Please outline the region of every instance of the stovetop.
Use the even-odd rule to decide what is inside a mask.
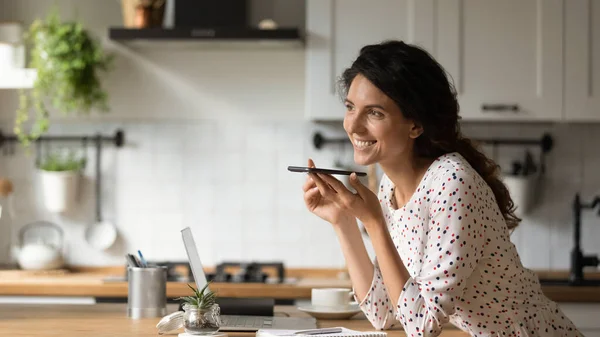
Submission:
[[[277,276],[276,283],[283,283],[285,279],[285,269],[282,262],[224,262],[217,265],[215,273],[208,274],[206,278],[210,281],[219,282],[246,283],[267,283],[268,275],[264,269],[269,267],[277,269]],[[240,269],[235,273],[228,273],[227,269],[232,267],[237,267]]]

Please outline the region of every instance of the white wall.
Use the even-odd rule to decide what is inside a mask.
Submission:
[[[113,133],[118,127],[126,131],[127,146],[121,149],[105,148],[103,160],[103,203],[105,217],[115,222],[120,232],[120,243],[108,252],[95,252],[83,240],[83,229],[93,221],[93,151],[90,146],[90,163],[80,209],[61,218],[47,213],[43,207],[32,157],[25,157],[17,147],[15,155],[0,155],[0,172],[15,182],[15,218],[0,218],[0,261],[8,258],[9,235],[28,222],[43,219],[58,222],[67,232],[67,258],[69,263],[99,265],[123,264],[123,252],[141,249],[150,260],[185,259],[178,230],[185,226],[193,227],[203,260],[209,265],[228,260],[282,260],[289,266],[343,266],[343,260],[331,227],[305,210],[301,194],[303,175],[286,172],[287,165],[302,165],[310,155],[319,165],[332,166],[341,147],[335,146],[318,151],[310,145],[312,131],[319,129],[329,136],[342,135],[339,125],[314,125],[303,119],[304,62],[302,49],[219,48],[207,47],[177,49],[167,45],[146,50],[132,50],[106,40],[107,26],[121,24],[119,1],[61,0],[64,15],[74,15],[75,9],[66,5],[78,4],[78,15],[102,37],[107,49],[117,54],[115,70],[106,77],[112,111],[104,116],[54,121],[51,134]],[[550,154],[542,202],[514,233],[513,238],[526,266],[534,268],[567,268],[571,243],[571,203],[575,192],[580,191],[586,201],[600,192],[600,160],[597,155],[600,125],[564,125],[474,124],[465,126],[467,134],[477,137],[538,137],[547,130],[555,137],[556,147]],[[44,13],[54,1],[30,0],[0,0],[0,8],[6,17],[30,21],[35,15]],[[598,218],[590,213],[584,216],[582,241],[586,253],[600,253]],[[3,132],[10,132],[17,101],[17,91],[0,91],[0,116]],[[498,148],[497,159],[504,168],[523,155],[523,148]],[[343,161],[350,162],[351,148],[339,155]]]

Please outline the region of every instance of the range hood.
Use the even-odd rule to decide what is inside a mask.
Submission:
[[[294,44],[303,45],[304,39],[300,27],[280,27],[276,25],[268,28],[260,29],[258,24],[251,24],[264,18],[263,14],[257,17],[256,13],[260,10],[273,13],[267,2],[263,1],[243,0],[172,0],[174,8],[170,11],[165,11],[165,18],[163,24],[159,27],[138,28],[122,27],[110,27],[109,32],[109,38],[114,41],[130,44],[134,43],[151,44],[157,42],[193,43],[204,42],[220,42],[224,43],[237,42],[254,43],[261,41],[260,45]],[[268,21],[278,18],[267,17]],[[279,7],[279,12],[284,7]],[[285,6],[283,2],[280,6]]]
[[[140,29],[130,28],[116,28],[112,27],[109,32],[110,39],[122,41],[143,39],[144,40],[293,40],[301,40],[302,37],[298,28],[261,29],[248,27],[218,27],[212,28],[208,27],[204,28],[184,27],[162,28],[144,28]]]

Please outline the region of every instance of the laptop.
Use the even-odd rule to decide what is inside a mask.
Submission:
[[[221,315],[222,324],[219,331],[236,331],[255,332],[261,329],[274,329],[295,330],[316,329],[316,318],[297,318],[289,317],[267,316],[235,315]],[[190,227],[187,227],[181,230],[183,240],[192,273],[194,277],[197,289],[201,289],[208,283],[203,268]]]

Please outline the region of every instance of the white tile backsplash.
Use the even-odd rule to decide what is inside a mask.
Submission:
[[[254,153],[259,154],[265,152],[272,153],[276,147],[275,131],[274,124],[270,122],[264,122],[259,123],[254,123],[249,126],[246,130],[246,151],[249,153]],[[257,160],[260,158],[256,158]]]
[[[153,143],[154,147],[154,152],[159,158],[163,158],[164,155],[182,155],[185,148],[186,136],[185,128],[183,126],[186,124],[159,124],[161,125],[156,125],[154,135],[155,139]],[[176,162],[181,162],[181,160],[177,160]]]
[[[224,184],[229,184],[233,186],[238,185],[244,182],[244,178],[246,174],[243,167],[254,163],[245,163],[244,161],[245,157],[239,148],[233,152],[228,153],[223,150],[215,157],[215,179],[220,181]]]
[[[244,213],[242,229],[242,235],[247,247],[266,246],[272,245],[278,238],[276,231],[276,218],[273,217],[272,213],[272,209],[266,211],[250,210],[245,211]],[[247,253],[251,254],[252,250],[246,250]]]
[[[199,149],[188,151],[182,160],[183,164],[183,177],[186,184],[196,184],[200,183],[209,184],[216,180],[218,176],[215,168],[218,164],[216,160],[217,156],[215,151],[211,147],[203,150]]]
[[[153,174],[153,179],[158,183],[162,182],[167,183],[174,182],[180,184],[183,180],[184,170],[183,153],[161,153],[155,152],[153,158],[153,163],[151,167],[147,168],[152,170]]]
[[[247,182],[240,186],[243,190],[237,192],[242,194],[242,207],[244,211],[266,212],[273,211],[273,207],[276,198],[274,185],[267,183],[261,183]]]
[[[88,182],[79,214],[74,218],[55,216],[45,211],[32,162],[34,157],[27,157],[22,153],[2,157],[1,165],[3,174],[12,178],[15,184],[14,202],[17,215],[12,224],[15,231],[27,222],[42,219],[58,222],[68,233],[68,262],[75,264],[121,264],[124,251],[142,249],[151,260],[185,260],[179,230],[186,225],[193,228],[205,264],[213,264],[226,260],[282,260],[289,266],[338,267],[344,264],[337,239],[330,225],[308,212],[303,202],[301,187],[307,176],[287,171],[287,165],[301,165],[310,156],[322,166],[331,166],[336,159],[351,160],[351,149],[339,157],[340,146],[329,146],[317,151],[310,143],[313,131],[322,127],[305,122],[274,121],[262,124],[252,124],[230,121],[196,121],[189,123],[174,122],[160,124],[127,122],[119,125],[125,132],[129,144],[120,150],[107,145],[103,155],[104,211],[118,227],[122,243],[120,247],[104,252],[93,251],[83,240],[84,229],[93,219],[93,149],[90,149],[91,165],[86,172]],[[593,150],[600,142],[598,125],[520,126],[515,130],[505,126],[466,124],[465,134],[505,137],[504,132],[537,137],[547,130],[555,137],[555,147],[547,157],[547,171],[540,190],[541,201],[514,232],[512,238],[525,265],[532,268],[568,268],[570,251],[572,247],[572,221],[571,204],[575,193],[581,193],[585,201],[600,192],[600,180],[595,173],[600,169],[600,161]],[[600,238],[599,219],[595,212],[583,215],[582,242],[585,253],[600,253],[597,242]],[[513,159],[521,159],[524,149],[517,147],[499,147],[495,152],[498,161],[505,168]],[[81,128],[81,125],[60,125],[61,132],[72,132],[71,127]],[[325,129],[325,135],[337,137],[341,134]],[[8,258],[7,243],[3,243],[4,261]],[[494,151],[486,146],[486,152],[491,155]],[[7,226],[8,219],[3,218],[2,223]]]
[[[268,151],[254,149],[250,149],[244,155],[244,164],[236,169],[243,171],[244,181],[249,182],[271,185],[274,177],[276,177],[278,168],[276,164],[276,152],[272,150]],[[269,142],[273,143],[273,139]]]
[[[217,122],[208,120],[201,123],[186,124],[183,131],[184,139],[184,152],[188,154],[198,151],[206,152],[208,150],[215,149],[218,141],[221,140],[216,138],[218,134],[216,128]]]

